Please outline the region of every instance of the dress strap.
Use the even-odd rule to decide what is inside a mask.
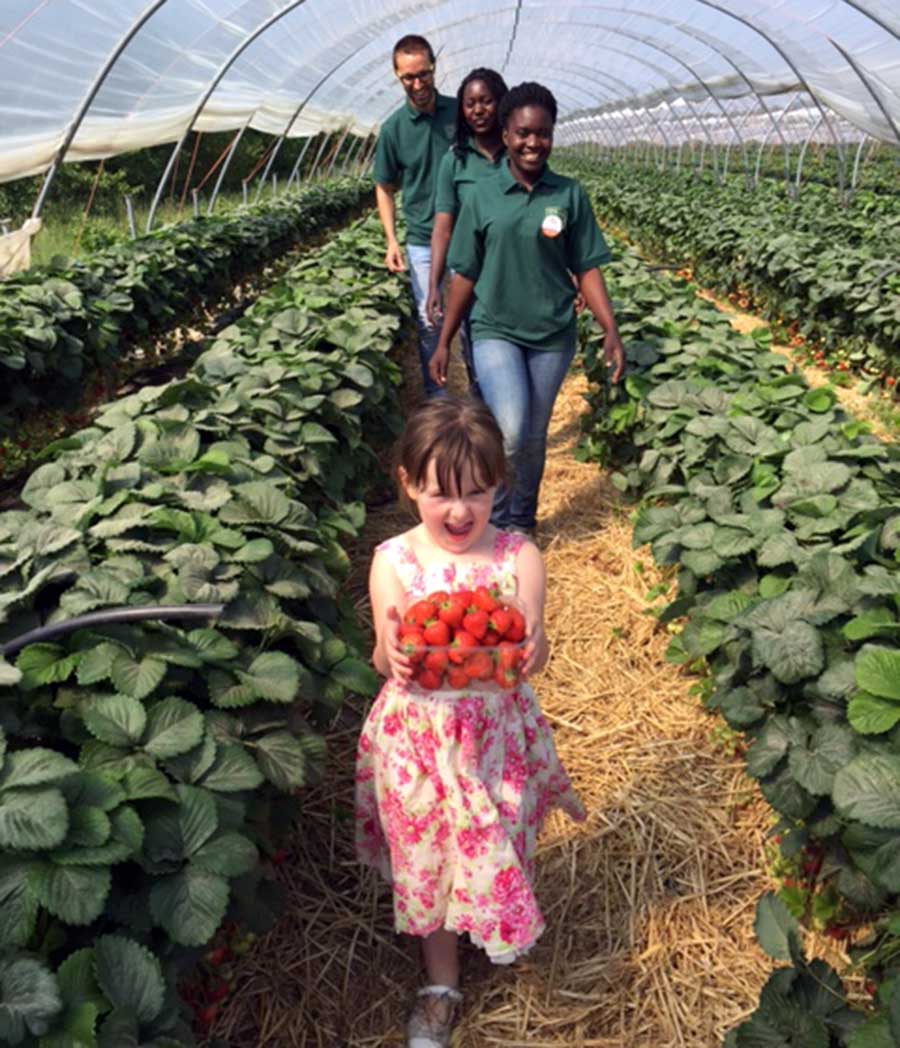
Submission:
[[[494,545],[493,558],[495,565],[505,574],[515,577],[516,573],[516,559],[519,552],[526,540],[525,536],[519,533],[505,531],[497,529]]]
[[[376,551],[386,556],[389,562],[394,569],[403,587],[407,592],[414,591],[421,582],[423,570],[408,541],[404,535],[398,535],[381,543],[376,547]]]

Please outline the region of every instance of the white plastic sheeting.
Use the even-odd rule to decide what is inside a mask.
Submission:
[[[670,114],[684,107],[726,127],[728,136],[758,133],[750,122],[738,127],[749,99],[759,112],[769,96],[772,109],[793,92],[807,91],[810,104],[826,114],[822,134],[846,134],[847,125],[891,143],[900,139],[900,5],[891,0],[415,0],[1,0],[0,5],[0,181],[42,171],[53,162],[92,88],[96,91],[64,159],[97,158],[178,139],[192,121],[202,97],[216,84],[193,127],[206,131],[236,129],[246,124],[264,132],[305,136],[321,128],[348,126],[362,134],[376,127],[403,98],[389,60],[394,41],[407,32],[424,34],[438,51],[438,86],[450,94],[469,69],[483,64],[500,70],[510,84],[532,78],[548,84],[560,101],[561,131],[589,133],[591,116],[610,113],[625,137],[643,124],[659,133],[658,107]],[[690,125],[669,119],[673,135]]]

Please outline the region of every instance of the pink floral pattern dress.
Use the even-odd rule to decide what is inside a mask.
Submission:
[[[385,683],[368,716],[358,744],[356,778],[356,843],[359,860],[378,869],[392,885],[396,931],[423,937],[441,927],[467,934],[496,963],[509,963],[529,950],[543,931],[544,923],[532,889],[536,838],[547,811],[558,806],[579,822],[586,816],[557,757],[550,729],[528,684],[506,691],[465,690],[427,694],[392,678]],[[451,563],[424,571],[402,535],[377,547],[388,556],[411,602],[435,591],[498,585],[503,593],[516,593],[515,562],[524,537],[498,530],[491,562],[458,569]]]

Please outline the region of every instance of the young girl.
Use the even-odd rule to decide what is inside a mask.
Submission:
[[[421,523],[377,547],[370,572],[370,592],[376,635],[373,662],[387,679],[365,723],[357,750],[357,848],[360,860],[379,869],[393,886],[396,930],[421,937],[428,984],[420,991],[408,1025],[409,1048],[437,1048],[448,1044],[459,994],[458,936],[465,932],[496,963],[509,963],[529,950],[545,927],[532,888],[536,837],[546,813],[557,805],[578,821],[585,815],[556,754],[551,733],[529,684],[491,692],[477,682],[463,691],[422,692],[411,683],[413,667],[400,648],[399,627],[406,606],[432,593],[488,586],[518,597],[526,618],[525,674],[541,670],[549,649],[543,626],[545,572],[538,548],[521,535],[500,531],[489,523],[494,495],[505,474],[502,434],[488,409],[476,400],[447,397],[427,401],[411,415],[399,446],[399,482],[416,510]]]

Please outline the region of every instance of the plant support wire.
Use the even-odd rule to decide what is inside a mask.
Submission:
[[[104,609],[36,628],[18,636],[0,646],[0,656],[9,657],[28,644],[49,641],[79,629],[115,623],[154,620],[181,619],[217,619],[224,609],[224,604],[209,603],[205,604],[133,606]]]

